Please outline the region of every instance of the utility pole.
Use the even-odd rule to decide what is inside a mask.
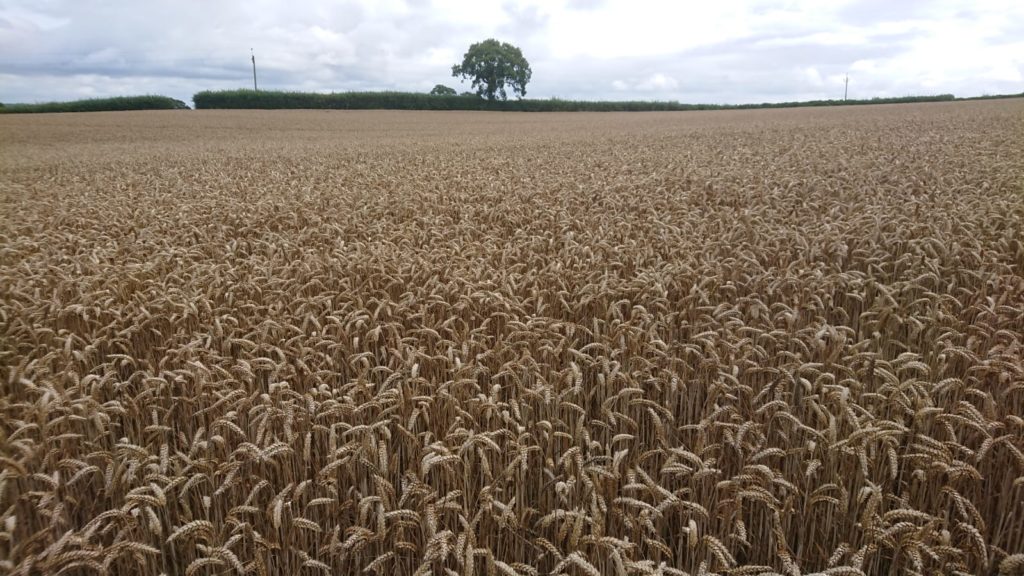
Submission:
[[[254,91],[258,91],[256,72],[256,66],[254,52],[251,47],[251,52],[253,71],[253,77]]]
[[[844,87],[844,101],[848,100],[847,99],[848,93],[848,86],[849,80],[848,73],[845,78]]]

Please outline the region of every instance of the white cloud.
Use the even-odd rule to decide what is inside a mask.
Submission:
[[[852,29],[809,34],[804,36],[770,38],[762,41],[757,44],[762,47],[771,46],[828,46],[851,45],[862,45],[870,43],[870,39],[864,31]]]
[[[660,92],[675,90],[679,85],[678,81],[671,77],[661,73],[655,73],[645,80],[637,84],[636,88],[641,91]]]
[[[16,29],[38,31],[43,32],[57,29],[70,23],[70,20],[66,18],[55,17],[44,13],[36,12],[30,9],[15,4],[13,5],[0,5],[0,20],[5,21],[12,27]]]
[[[805,79],[809,85],[816,87],[822,87],[824,84],[824,80],[816,67],[809,67],[803,70]]]
[[[0,101],[36,101],[143,92],[164,93],[187,101],[196,90],[247,87],[251,78],[249,47],[255,48],[261,87],[312,90],[427,90],[438,82],[467,90],[449,71],[471,43],[493,36],[520,46],[534,69],[529,96],[608,99],[663,98],[691,102],[758,102],[841,96],[843,76],[850,74],[850,96],[864,97],[943,92],[967,95],[1024,91],[1024,4],[1014,0],[948,0],[893,2],[889,0],[743,0],[709,3],[664,2],[653,0],[309,0],[304,2],[269,0],[203,2],[196,0],[85,3],[75,0],[0,0]]]

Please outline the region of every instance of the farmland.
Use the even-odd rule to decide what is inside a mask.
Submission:
[[[669,574],[1024,574],[1024,101],[1012,100],[837,108],[628,114],[335,111],[163,111],[0,117],[0,572],[12,574]]]

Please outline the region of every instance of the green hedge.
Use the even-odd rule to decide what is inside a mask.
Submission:
[[[711,108],[707,106],[686,105],[673,102],[590,102],[553,99],[549,100],[528,99],[492,102],[474,95],[435,95],[405,92],[351,92],[323,94],[298,92],[236,90],[232,91],[206,91],[195,94],[193,100],[197,109],[369,109],[428,110],[484,110],[507,111],[652,110],[685,110]]]
[[[478,110],[535,112],[558,111],[671,111],[769,108],[947,101],[956,99],[952,94],[890,98],[875,98],[867,100],[832,100],[734,105],[686,104],[673,101],[582,101],[555,99],[528,99],[491,102],[474,95],[446,96],[404,92],[372,92],[316,93],[273,91],[234,90],[230,91],[203,91],[194,95],[193,99],[196,109],[386,109],[409,110]]]
[[[29,113],[72,112],[118,111],[133,110],[165,110],[190,109],[184,102],[169,97],[152,95],[87,99],[63,102],[54,102],[31,104],[8,104],[0,106],[0,113]]]
[[[321,94],[300,92],[234,90],[230,91],[204,91],[193,95],[196,109],[386,109],[409,110],[468,110],[541,112],[564,111],[673,111],[778,108],[928,102],[960,100],[949,94],[854,100],[830,100],[732,105],[700,104],[688,104],[671,101],[585,101],[554,99],[529,99],[491,102],[474,95],[436,95],[406,92],[352,92]],[[33,104],[0,104],[0,113],[84,112],[99,111],[189,109],[185,102],[164,96],[144,95]],[[962,100],[1023,97],[1024,93],[966,98]]]

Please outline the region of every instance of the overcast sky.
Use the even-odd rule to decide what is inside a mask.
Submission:
[[[534,71],[527,96],[541,98],[674,100],[697,103],[735,103],[843,97],[843,77],[849,73],[850,98],[945,93],[961,96],[1024,92],[1024,3],[1020,0],[716,0],[699,2],[626,0],[507,1],[503,0],[232,0],[0,0],[0,102],[29,102],[144,93],[166,94],[190,102],[198,90],[251,87],[250,47],[255,50],[260,88],[319,91],[378,90],[427,91],[438,83],[468,91],[449,71],[471,43],[492,37],[520,46]]]

